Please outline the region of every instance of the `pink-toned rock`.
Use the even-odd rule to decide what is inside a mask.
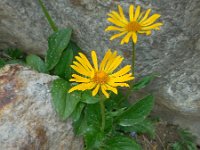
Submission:
[[[72,126],[70,121],[64,122],[60,121],[56,115],[52,107],[49,86],[52,81],[58,77],[45,74],[38,73],[27,68],[22,66],[16,65],[8,65],[0,70],[0,150],[66,150],[78,150],[82,149],[83,145],[82,140],[74,136]]]

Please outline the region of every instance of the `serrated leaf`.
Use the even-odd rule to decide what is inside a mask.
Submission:
[[[48,72],[47,71],[45,64],[41,58],[39,56],[31,54],[32,55],[29,55],[26,57],[26,61],[27,65],[28,65],[34,69],[40,72],[44,73]]]
[[[81,101],[88,104],[94,104],[98,102],[99,102],[100,98],[100,96],[99,95],[93,96],[92,97],[91,91],[84,91],[82,94],[82,96]]]
[[[151,84],[151,82],[155,77],[155,75],[149,75],[151,76],[146,76],[144,77],[133,85],[132,88],[134,91],[137,91],[141,89],[146,87],[150,82]]]
[[[48,47],[46,59],[46,65],[48,70],[52,70],[56,65],[59,61],[62,54],[62,53],[67,46],[70,40],[71,36],[72,30],[71,28],[66,28],[68,29],[62,29],[58,31],[53,33],[48,39]]]
[[[149,95],[140,100],[130,107],[123,113],[118,117],[118,119],[119,125],[124,126],[131,126],[139,122],[140,122],[146,118],[149,114],[153,108],[154,100],[152,95]]]
[[[142,149],[139,144],[137,144],[134,140],[129,138],[125,136],[119,135],[117,135],[117,136],[109,138],[105,141],[104,146],[104,150],[142,150]]]

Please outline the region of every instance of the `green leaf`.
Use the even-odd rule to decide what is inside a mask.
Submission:
[[[0,68],[2,68],[6,63],[3,59],[0,58]]]
[[[137,91],[145,87],[150,83],[151,83],[151,81],[157,76],[153,75],[149,75],[151,76],[146,76],[144,77],[133,85],[132,89],[135,91]]]
[[[14,48],[16,49],[10,48],[9,48],[5,50],[5,52],[10,58],[15,59],[23,59],[25,55],[20,49]]]
[[[67,93],[66,100],[65,110],[63,116],[63,118],[64,120],[68,118],[72,113],[76,107],[80,100],[81,96],[79,92],[76,91],[72,93]]]
[[[68,118],[74,110],[76,107],[76,106],[80,100],[80,94],[79,92],[67,93],[70,87],[70,83],[62,79],[56,79],[58,80],[54,80],[52,84],[51,91],[52,96],[53,104],[57,113],[62,120],[64,120]]]
[[[119,125],[124,126],[131,126],[139,122],[140,122],[146,118],[149,114],[153,108],[154,100],[152,95],[149,95],[140,100],[130,107],[123,113],[119,116],[118,121],[119,121]]]
[[[67,89],[69,89],[70,85],[68,82],[62,79],[56,79],[58,80],[54,80],[51,87],[51,91],[53,104],[56,111],[60,118],[64,119],[64,114],[66,103]]]
[[[85,135],[84,136],[84,142],[86,146],[86,149],[89,150],[99,149],[101,147],[103,140],[105,136],[103,132],[102,131],[95,128],[87,128],[87,131]]]
[[[151,138],[154,138],[155,136],[155,128],[153,124],[150,120],[146,119],[142,121],[137,123],[132,126],[130,126],[122,127],[121,129],[126,132],[133,132],[133,131],[135,132],[144,134],[144,133],[148,134]]]
[[[62,29],[58,31],[53,33],[48,39],[48,48],[47,52],[46,61],[47,68],[48,70],[52,70],[56,65],[59,61],[62,54],[62,53],[67,46],[70,40],[71,36],[72,30],[71,28],[66,28],[68,29]]]
[[[29,55],[26,57],[26,61],[27,65],[31,66],[32,68],[38,71],[43,73],[47,73],[47,70],[45,64],[41,58],[39,56],[31,54],[32,55]]]
[[[125,136],[119,135],[117,135],[117,136],[109,138],[108,138],[104,144],[104,150],[142,150],[142,149],[139,144],[137,144],[134,140],[129,138]]]
[[[24,61],[19,59],[14,59],[16,60],[10,60],[5,63],[7,64],[15,64],[26,65]]]
[[[71,117],[74,122],[78,121],[80,117],[84,107],[85,107],[85,104],[81,102],[79,102],[71,115]]]
[[[100,98],[100,96],[99,95],[93,96],[92,95],[91,91],[84,91],[82,94],[82,96],[81,101],[88,104],[94,104],[98,102],[99,102]]]

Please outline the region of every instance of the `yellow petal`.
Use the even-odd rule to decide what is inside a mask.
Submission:
[[[129,16],[130,22],[132,22],[134,17],[134,5],[130,5],[129,10]]]
[[[134,18],[134,22],[135,21],[137,20],[140,13],[140,11],[141,7],[139,6],[137,6]]]
[[[107,93],[106,88],[104,85],[101,85],[101,90],[103,94],[104,94],[106,98],[109,98],[109,94]]]
[[[110,74],[111,73],[120,65],[124,58],[120,56],[118,56],[113,60],[112,64],[110,64],[109,68],[106,70],[105,71]]]
[[[141,30],[150,30],[157,29],[158,31],[158,27],[164,25],[161,23],[156,23],[150,26],[144,27],[143,26]]]
[[[87,66],[83,65],[76,61],[73,61],[73,64],[77,66],[79,68],[81,68],[88,72],[92,72],[91,71]]]
[[[111,50],[109,49],[106,53],[100,65],[100,70],[103,70],[104,72],[105,66],[108,60],[112,54]]]
[[[98,65],[96,52],[93,50],[91,53],[91,55],[93,63],[95,70],[96,71],[98,71]]]
[[[114,35],[109,39],[112,40],[121,36],[125,34],[126,33],[128,32],[126,31],[119,33]]]
[[[124,75],[119,77],[113,78],[112,79],[113,82],[125,82],[131,80],[135,79],[134,78],[131,73]]]
[[[76,90],[82,91],[87,90],[94,88],[96,84],[93,82],[89,82],[91,83],[82,83],[75,86],[71,88],[68,92],[69,93],[70,93]]]
[[[139,31],[137,32],[141,34],[145,34],[148,35],[146,36],[151,35],[151,31],[149,30],[147,31]]]
[[[112,86],[113,87],[131,87],[126,83],[121,83],[109,82],[108,84]]]
[[[131,70],[131,65],[127,65],[115,73],[111,74],[110,77],[118,77],[123,75],[127,73]]]
[[[132,34],[132,32],[129,32],[121,41],[120,45],[121,43],[121,45],[125,43],[128,43],[130,38]]]
[[[115,59],[117,55],[117,51],[114,51],[110,56],[106,64],[105,65],[104,71],[106,72],[107,69],[108,71],[108,69]],[[108,72],[107,71],[107,73],[108,73]]]
[[[159,14],[155,14],[153,15],[146,20],[140,23],[141,26],[146,26],[150,25],[155,22],[159,17],[160,19],[160,15]]]
[[[125,28],[121,28],[114,26],[109,26],[104,30],[107,31],[125,31]]]
[[[118,94],[118,92],[116,88],[111,86],[107,84],[105,84],[106,89],[111,91],[115,93],[116,94]]]
[[[77,72],[82,75],[89,77],[91,77],[91,72],[85,71],[86,70],[82,67],[78,67],[75,65],[71,65],[71,69],[72,68]]]
[[[82,82],[90,82],[91,80],[87,78],[80,76],[76,74],[73,74],[72,76],[73,78],[68,81]]]
[[[128,22],[128,21],[120,16],[120,14],[115,11],[113,11],[108,15],[114,19],[119,20],[124,23],[127,24]]]
[[[97,84],[97,85],[93,91],[92,92],[92,96],[95,96],[97,94],[100,87],[100,84]]]
[[[127,19],[125,17],[122,7],[119,5],[118,4],[119,13],[122,18],[127,21]]]
[[[141,19],[145,12],[143,12],[141,13],[140,14],[137,20],[138,20],[139,23]]]
[[[148,9],[145,14],[145,15],[140,21],[141,23],[147,19],[151,11],[151,9]]]
[[[79,53],[80,56],[84,62],[84,64],[88,66],[89,69],[93,70],[93,68],[86,56],[82,53]]]
[[[137,34],[134,32],[132,32],[132,39],[135,44],[137,43]]]
[[[117,26],[121,27],[125,27],[127,25],[125,24],[122,22],[120,21],[122,20],[117,20],[112,18],[108,18],[107,20],[112,23],[116,25]]]

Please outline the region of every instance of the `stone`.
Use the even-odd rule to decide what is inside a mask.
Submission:
[[[112,42],[108,40],[112,33],[105,33],[104,30],[109,23],[106,20],[108,11],[117,10],[117,5],[121,4],[127,15],[129,4],[141,5],[143,9],[152,8],[152,12],[161,14],[161,20],[164,24],[160,31],[156,31],[150,36],[139,36],[139,40],[136,46],[136,78],[153,73],[159,73],[160,77],[155,80],[152,85],[145,90],[154,93],[157,104],[178,114],[192,118],[197,118],[197,126],[200,126],[200,58],[199,44],[200,34],[200,8],[200,0],[171,0],[165,1],[155,0],[151,1],[139,0],[134,1],[130,0],[125,1],[119,0],[50,0],[52,1],[43,0],[52,17],[60,28],[69,26],[73,28],[73,39],[87,54],[93,49],[97,50],[99,58],[103,57],[104,52],[109,48],[118,50],[120,54],[125,57],[125,64],[131,64],[131,43],[121,46],[118,39]],[[47,47],[47,38],[52,32],[45,18],[37,1],[17,0],[19,1],[7,0],[0,0],[0,48],[13,47],[17,47],[21,48],[28,53],[33,53],[41,55],[45,55]],[[164,109],[160,114],[166,116]],[[179,122],[180,125],[184,125],[184,118],[182,123]],[[193,126],[192,123],[187,127]],[[200,137],[200,133],[196,134]],[[170,120],[170,118],[164,117],[165,118]],[[188,121],[186,117],[185,122]]]
[[[39,73],[28,68],[22,66],[16,65],[8,65],[0,70],[0,150],[29,150],[33,149],[35,150],[39,149],[44,150],[53,150],[57,149],[62,150],[66,149],[73,150],[78,150],[83,148],[83,143],[81,139],[77,137],[73,134],[73,129],[70,121],[64,122],[60,121],[53,108],[51,102],[51,96],[49,88],[50,84],[53,80],[57,78],[56,76],[52,76],[45,74]]]

